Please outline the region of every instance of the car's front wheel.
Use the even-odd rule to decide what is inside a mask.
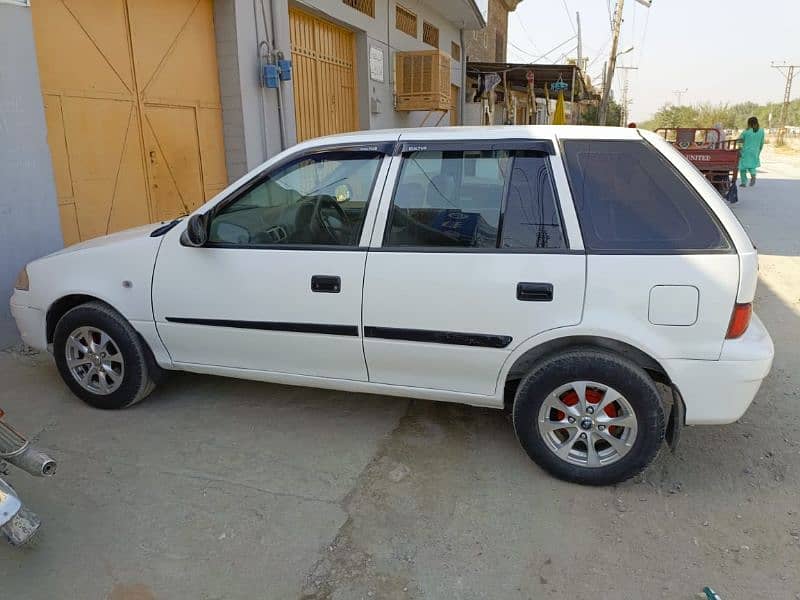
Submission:
[[[621,482],[639,473],[655,458],[663,442],[665,430],[665,415],[659,392],[653,381],[641,367],[621,356],[601,350],[582,349],[562,353],[540,363],[523,380],[517,390],[513,410],[513,422],[518,439],[531,458],[545,470],[564,480],[593,485],[605,485]]]
[[[138,334],[124,318],[108,306],[98,301],[74,307],[62,316],[55,328],[53,348],[57,367],[63,380],[74,394],[93,407],[103,409],[119,409],[127,407],[141,400],[151,393],[155,386],[153,376],[158,368],[149,356],[148,351]]]

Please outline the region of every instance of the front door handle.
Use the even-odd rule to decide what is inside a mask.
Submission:
[[[341,290],[341,279],[339,276],[321,275],[313,275],[311,279],[311,288],[312,292],[327,293],[339,293]]]
[[[523,282],[517,284],[516,296],[519,301],[528,301],[549,302],[553,300],[553,285],[549,283]]]

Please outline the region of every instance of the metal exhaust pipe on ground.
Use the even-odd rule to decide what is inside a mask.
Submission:
[[[31,446],[27,439],[25,438],[4,422],[0,421],[0,459],[5,461],[36,477],[51,476],[56,472],[57,463],[49,456]]]

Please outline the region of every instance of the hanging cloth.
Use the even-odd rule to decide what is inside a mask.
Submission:
[[[557,125],[561,125],[566,124],[565,106],[565,102],[563,90],[558,92],[555,110],[553,114],[552,124]]]

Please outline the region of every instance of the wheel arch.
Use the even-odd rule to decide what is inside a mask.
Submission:
[[[85,294],[73,293],[60,297],[51,304],[47,310],[45,319],[46,325],[46,340],[49,345],[53,343],[56,326],[62,317],[70,310],[78,306],[91,302],[99,302],[108,306],[119,313],[119,311],[103,299],[91,295]]]
[[[589,348],[609,351],[627,358],[642,368],[656,381],[668,385],[673,385],[667,371],[660,362],[648,353],[627,342],[604,336],[588,335],[572,335],[551,339],[528,349],[515,359],[502,381],[504,398],[504,405],[508,408],[513,401],[514,393],[519,382],[534,366],[543,359],[556,353],[578,348]]]
[[[146,350],[153,377],[156,382],[160,381],[163,377],[162,369],[170,364],[169,360],[158,360],[157,356],[163,356],[161,352],[157,352],[160,348],[154,349],[152,340],[152,336],[145,335],[123,312],[103,298],[88,294],[78,293],[72,293],[63,296],[54,301],[47,310],[45,319],[46,333],[46,341],[49,346],[53,344],[55,331],[58,323],[65,314],[72,309],[87,303],[98,303],[107,307],[116,313],[131,326]]]

